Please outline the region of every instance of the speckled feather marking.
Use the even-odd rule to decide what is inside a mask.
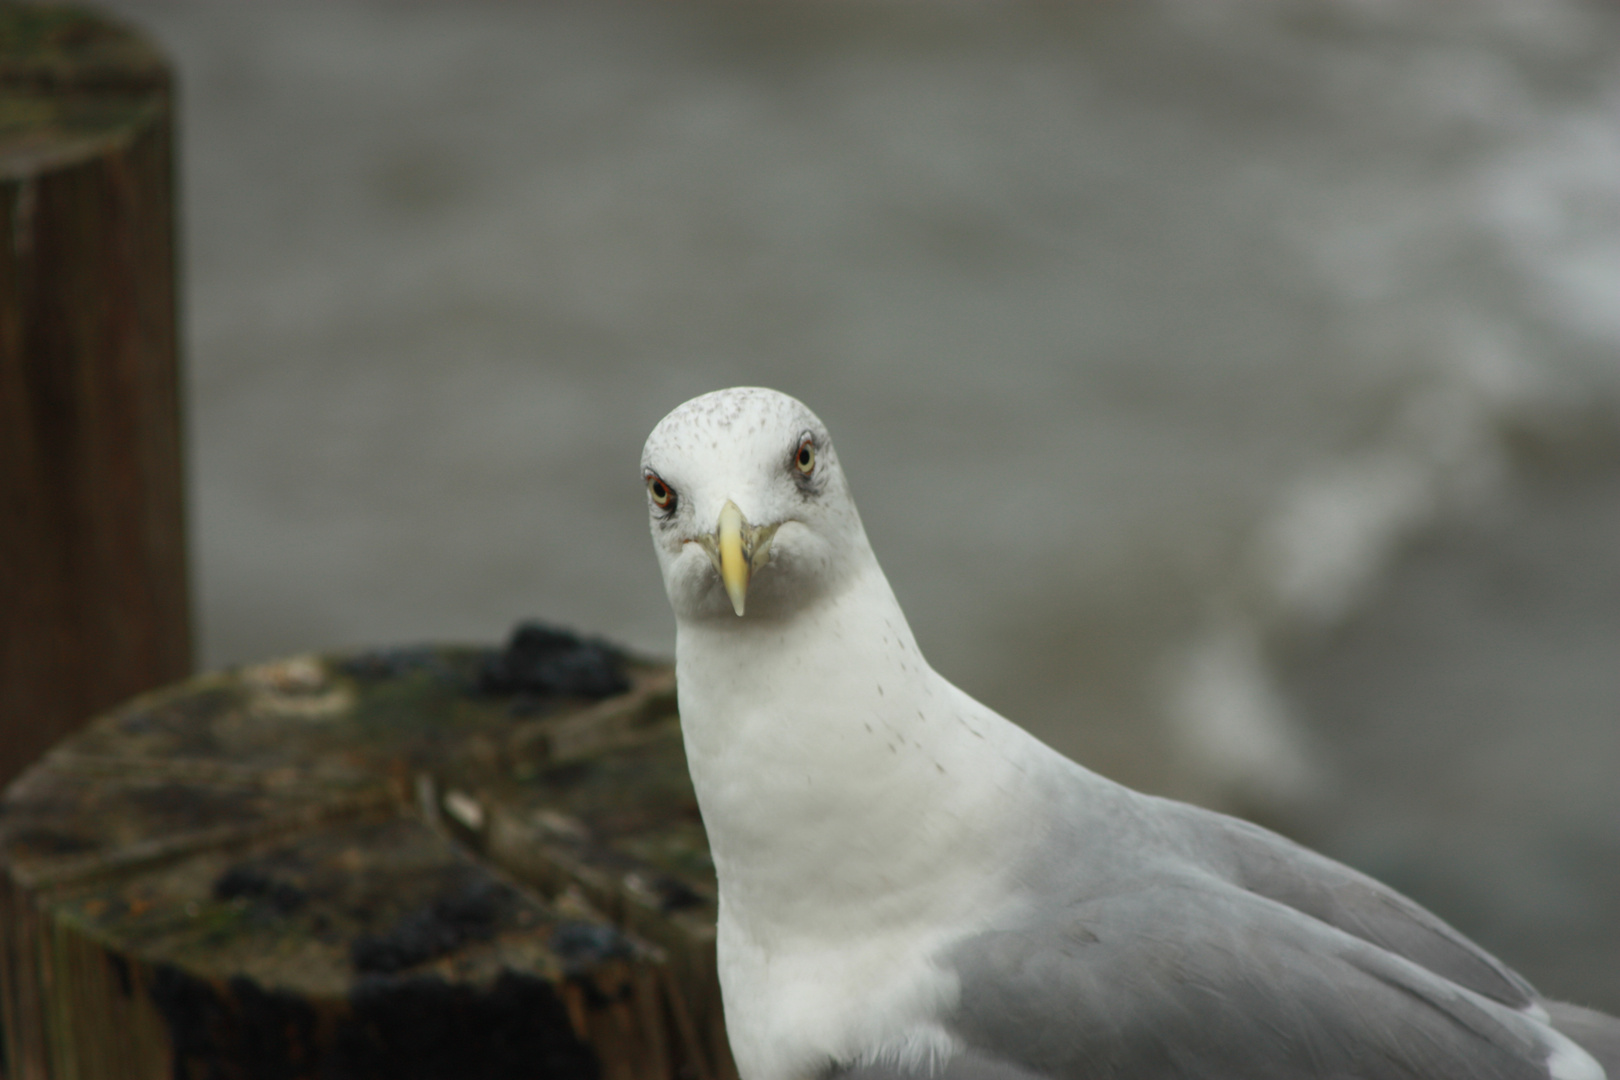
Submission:
[[[825,442],[825,427],[810,409],[794,398],[766,388],[738,387],[712,392],[685,402],[662,419],[647,439],[642,457],[642,467],[652,467],[653,459],[664,452],[683,452],[701,448],[706,441],[709,450],[720,450],[720,436],[745,419],[752,420],[746,434],[755,435],[776,426],[815,429]]]

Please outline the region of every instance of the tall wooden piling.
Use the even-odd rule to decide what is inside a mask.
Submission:
[[[84,9],[0,2],[0,784],[90,716],[139,691],[183,677],[190,666],[177,355],[171,78],[162,56],[136,33]]]

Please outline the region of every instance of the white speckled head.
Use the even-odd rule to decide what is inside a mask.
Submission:
[[[678,406],[655,427],[642,450],[642,471],[648,483],[651,531],[670,600],[678,620],[736,618],[712,556],[722,509],[733,503],[767,548],[756,561],[747,594],[747,618],[785,618],[840,588],[855,570],[873,558],[826,427],[806,406],[788,395],[764,388],[733,388],[703,395]]]

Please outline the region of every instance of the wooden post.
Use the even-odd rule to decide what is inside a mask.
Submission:
[[[139,691],[179,679],[191,668],[178,395],[170,76],[161,55],[134,33],[82,9],[0,2],[0,784],[92,715]]]
[[[0,1013],[10,1080],[167,1080],[171,1078],[429,1080],[458,1076],[547,1080],[737,1080],[725,1036],[715,962],[716,883],[675,717],[674,672],[596,643],[529,627],[505,651],[437,648],[298,658],[198,678],[130,701],[59,744],[7,788],[0,806]]]

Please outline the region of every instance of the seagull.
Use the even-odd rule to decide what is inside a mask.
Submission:
[[[642,455],[652,538],[675,619],[678,703],[689,766],[719,881],[717,958],[728,1036],[742,1080],[819,1080],[848,1073],[1045,1080],[1300,1080],[1587,1080],[1620,1079],[1620,1019],[1542,998],[1523,978],[1429,912],[1381,883],[1255,825],[1186,804],[1133,791],[1081,767],[957,688],[926,663],[868,540],[826,426],[797,399],[765,388],[729,388],[682,403],[653,429]]]

